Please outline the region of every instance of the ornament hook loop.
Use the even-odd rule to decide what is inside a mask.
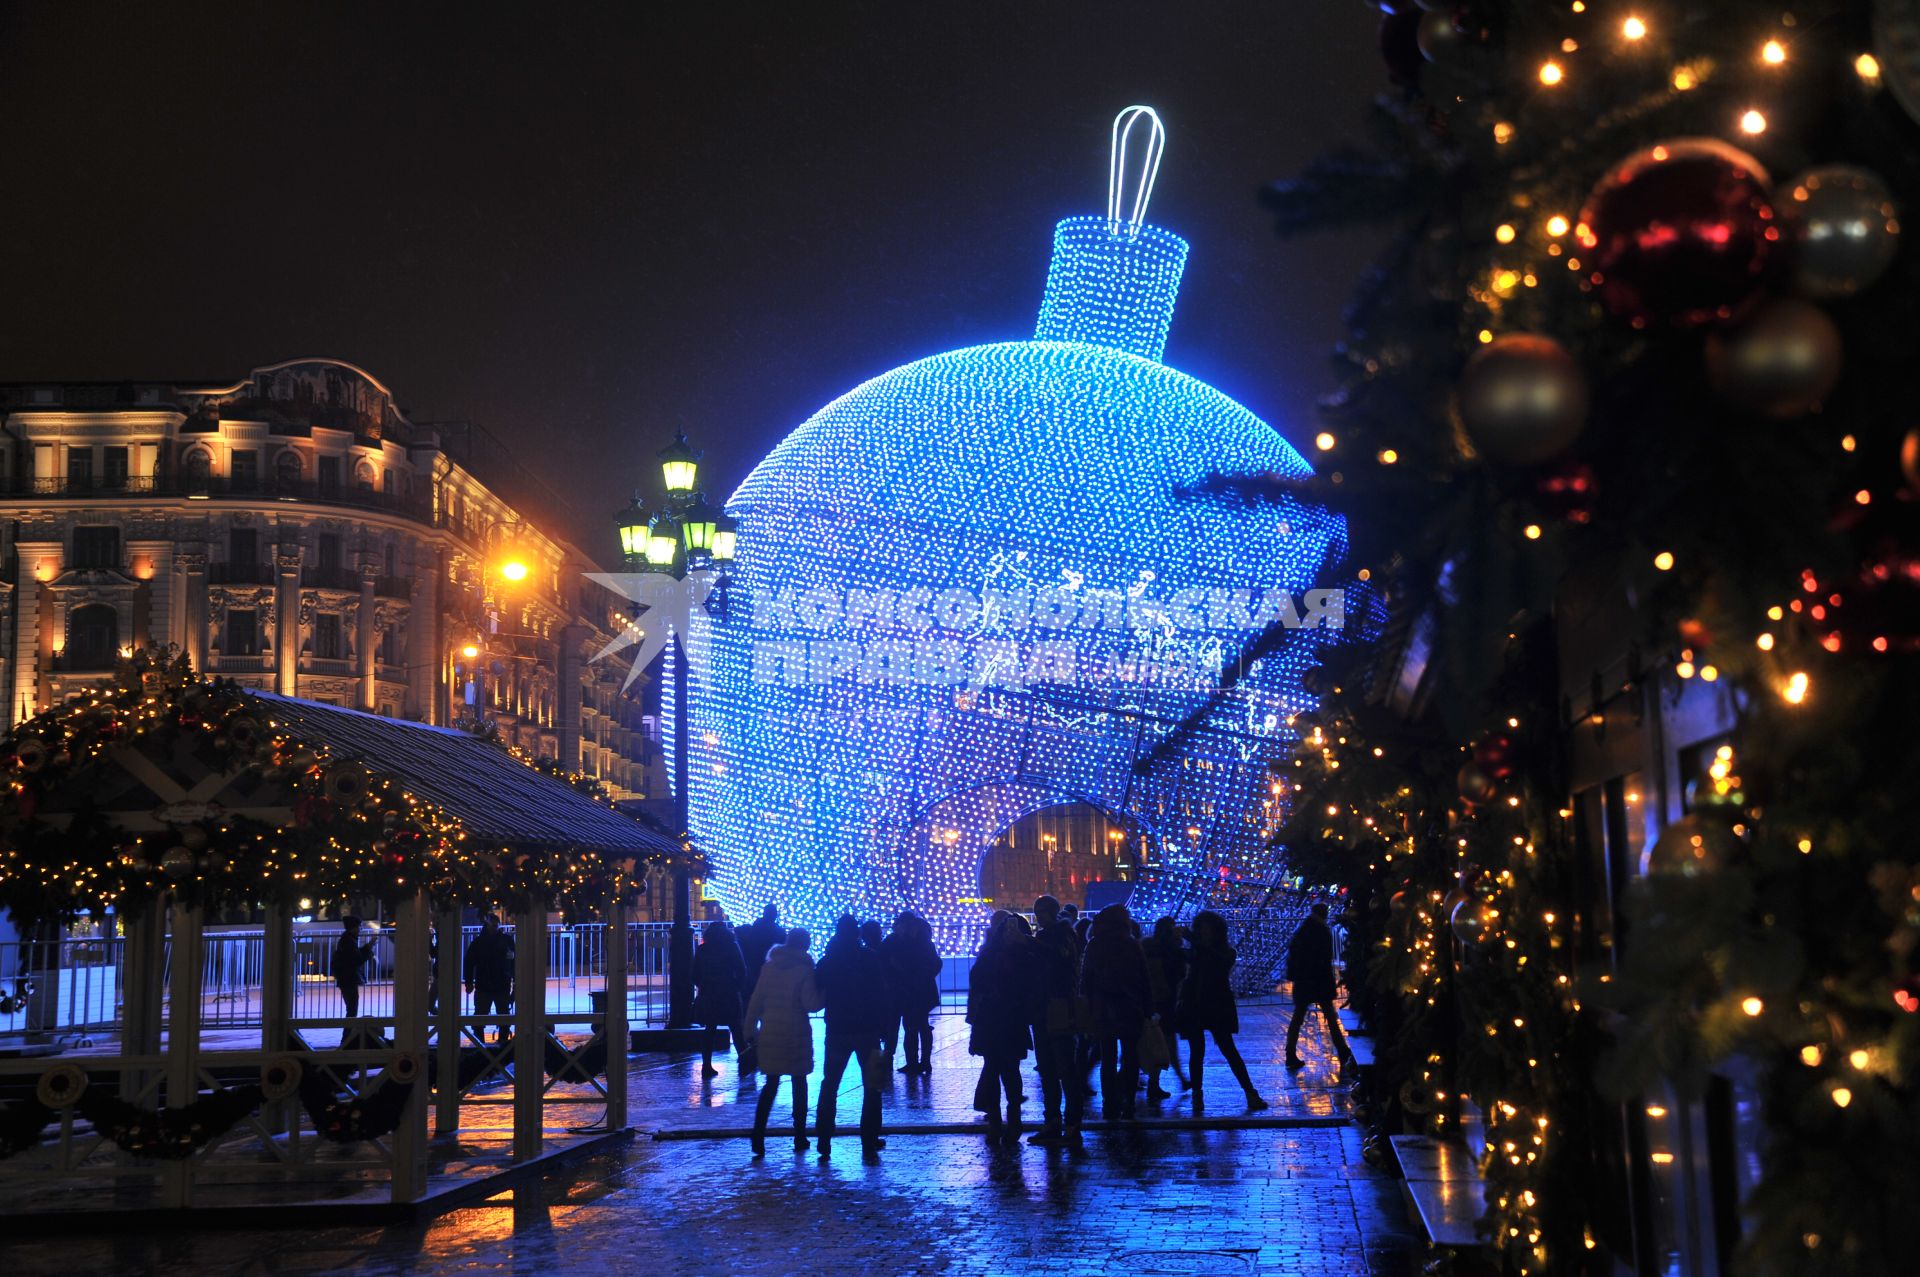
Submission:
[[[1130,238],[1137,235],[1143,221],[1165,148],[1165,129],[1156,111],[1150,106],[1134,105],[1126,108],[1115,117],[1112,128],[1107,216],[1110,231],[1117,234],[1124,228]],[[1141,155],[1130,211],[1126,207],[1126,188],[1128,184],[1128,150],[1131,131],[1143,120],[1148,121],[1151,127]]]

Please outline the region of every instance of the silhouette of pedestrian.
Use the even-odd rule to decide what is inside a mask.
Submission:
[[[1230,974],[1238,956],[1229,941],[1225,919],[1211,910],[1202,910],[1193,918],[1188,972],[1181,989],[1177,1014],[1180,1027],[1190,1043],[1190,1079],[1196,1109],[1203,1103],[1203,1066],[1205,1038],[1210,1032],[1235,1077],[1244,1090],[1248,1108],[1257,1112],[1271,1107],[1254,1087],[1233,1035],[1239,1031],[1237,1003],[1230,984]]]
[[[1178,1040],[1176,1016],[1178,994],[1184,978],[1188,960],[1180,930],[1174,918],[1165,915],[1155,922],[1153,932],[1141,945],[1147,958],[1152,1014],[1169,1048],[1167,1058],[1184,1088],[1188,1083],[1181,1070],[1177,1050],[1173,1049]],[[1150,1070],[1148,1099],[1153,1103],[1170,1097],[1160,1084],[1161,1068]]]
[[[770,903],[764,907],[759,920],[736,930],[736,939],[741,949],[746,970],[745,988],[750,991],[757,982],[760,970],[771,949],[787,940],[787,932],[778,925],[778,908]]]
[[[812,938],[804,928],[794,928],[784,942],[768,951],[746,1011],[746,1027],[760,1070],[768,1079],[758,1098],[752,1136],[753,1157],[764,1157],[766,1128],[781,1077],[792,1078],[794,1147],[796,1153],[806,1152],[807,1080],[814,1063],[810,1014],[822,1006],[813,960],[807,953]]]
[[[746,999],[746,967],[733,929],[721,915],[708,925],[693,960],[692,977],[696,990],[693,1012],[693,1022],[706,1026],[709,1031],[702,1039],[703,1077],[710,1078],[719,1075],[712,1063],[712,1029],[724,1027],[729,1030],[738,1060],[744,1051],[742,1018]]]
[[[1082,969],[1082,990],[1088,1001],[1093,1040],[1101,1066],[1102,1113],[1109,1120],[1132,1121],[1136,1115],[1136,1093],[1139,1077],[1137,1046],[1151,1003],[1149,975],[1140,942],[1132,935],[1131,918],[1125,906],[1116,904],[1102,909],[1094,919]]]
[[[835,1130],[838,1090],[850,1059],[858,1066],[863,1098],[860,1127],[863,1155],[871,1161],[883,1146],[881,1137],[880,1041],[893,1015],[886,964],[877,948],[864,943],[860,929],[851,915],[841,916],[814,975],[825,1010],[825,1062],[816,1116],[816,1133],[821,1159],[827,1159]],[[877,941],[878,924],[870,924]]]
[[[1084,1073],[1076,1074],[1076,1006],[1079,1000],[1081,945],[1059,901],[1048,894],[1037,898],[1032,909],[1039,925],[1034,940],[1029,1014],[1043,1101],[1043,1125],[1030,1142],[1043,1145],[1080,1141],[1085,1099]]]
[[[1301,1027],[1309,1007],[1319,1007],[1343,1074],[1350,1074],[1355,1064],[1333,1004],[1337,986],[1333,967],[1334,939],[1327,921],[1327,905],[1323,902],[1316,902],[1289,942],[1286,960],[1286,975],[1291,984],[1294,1007],[1289,1025],[1287,1043],[1287,1068],[1294,1070],[1305,1068],[1297,1050]]]
[[[986,1114],[988,1144],[1018,1144],[1023,1098],[1020,1065],[1031,1043],[1029,1023],[1031,960],[1031,941],[1023,934],[1018,917],[1006,911],[995,911],[969,977],[968,1013],[970,1054],[982,1057],[982,1069],[975,1091],[975,1109]],[[1002,1093],[1005,1098],[1005,1119],[1001,1113]]]
[[[373,957],[374,943],[370,941],[363,944],[360,940],[363,919],[349,915],[342,919],[343,931],[336,943],[331,962],[331,973],[344,1001],[346,1019],[356,1018],[359,1013],[359,994],[364,978],[364,967]]]
[[[900,1015],[900,1032],[905,1044],[905,1075],[924,1074],[931,1072],[932,1036],[930,1014],[940,1002],[939,983],[943,962],[934,942],[931,927],[918,915],[908,910],[897,915],[891,932],[882,943],[881,951],[888,963]],[[890,1042],[886,1046],[886,1064],[891,1068],[892,1048]]]
[[[509,1015],[513,1002],[516,949],[514,939],[501,929],[497,915],[489,913],[483,915],[481,932],[469,943],[464,960],[464,980],[466,991],[474,996],[475,1016]],[[495,1021],[495,1042],[504,1040],[510,1033],[510,1026],[505,1021]],[[482,1024],[480,1031],[484,1041],[486,1025]]]

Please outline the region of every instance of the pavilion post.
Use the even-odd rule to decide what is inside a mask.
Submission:
[[[130,1056],[155,1056],[160,1055],[166,938],[165,901],[159,901],[124,917],[125,937],[122,990],[123,1008],[123,1054]],[[119,1093],[132,1101],[142,1093],[152,1075],[146,1069],[123,1069]]]
[[[293,936],[291,911],[283,902],[265,906],[263,933],[261,1011],[262,1015],[261,1050],[269,1055],[288,1051],[292,1041]],[[270,1103],[262,1117],[267,1129],[276,1133],[286,1131],[293,1112],[290,1099]]]
[[[439,911],[435,916],[437,943],[436,982],[439,1003],[434,1010],[438,1083],[435,1092],[435,1129],[438,1134],[451,1134],[458,1129],[460,1108],[460,1064],[463,1041],[461,1018],[464,977],[461,913],[457,909]]]
[[[199,1096],[198,1056],[202,1011],[202,977],[204,961],[201,911],[174,900],[171,910],[172,949],[170,962],[165,1063],[165,1104],[172,1109],[192,1104]],[[191,1206],[194,1158],[171,1160],[163,1171],[163,1201],[166,1206],[181,1208]]]
[[[424,893],[417,890],[396,909],[395,961],[395,1048],[413,1059],[420,1071],[410,1091],[392,1142],[393,1172],[390,1198],[397,1203],[416,1200],[425,1193],[427,1173],[427,1108],[426,1053],[428,1041],[428,965],[427,909]]]
[[[530,907],[517,914],[515,921],[515,980],[513,1012],[514,1068],[514,1157],[518,1162],[538,1157],[543,1149],[545,1073],[547,942],[545,913]]]
[[[628,971],[627,962],[628,908],[624,901],[617,900],[607,908],[605,916],[605,992],[602,1030],[606,1046],[607,1071],[606,1080],[607,1112],[606,1123],[610,1130],[619,1130],[628,1125]]]

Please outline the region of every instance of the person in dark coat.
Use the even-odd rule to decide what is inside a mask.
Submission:
[[[516,949],[513,938],[501,929],[497,915],[488,913],[483,915],[481,932],[469,943],[464,959],[464,983],[467,992],[474,997],[475,1015],[509,1015],[513,1004]],[[502,1021],[495,1024],[495,1042],[510,1036],[510,1026]],[[484,1040],[486,1025],[481,1025],[480,1032]]]
[[[359,992],[364,980],[364,967],[373,958],[374,944],[371,940],[362,944],[360,939],[363,920],[355,915],[342,918],[343,931],[336,943],[331,962],[332,976],[342,996],[347,1019],[356,1018],[359,1013]]]
[[[1351,1072],[1353,1059],[1333,1004],[1336,988],[1333,963],[1334,939],[1327,921],[1327,904],[1316,902],[1289,942],[1286,958],[1286,975],[1292,985],[1293,1011],[1289,1025],[1287,1043],[1287,1068],[1297,1070],[1305,1067],[1297,1052],[1301,1028],[1309,1007],[1319,1007],[1342,1071]]]
[[[738,1061],[744,1048],[743,1014],[747,993],[745,963],[733,929],[722,915],[709,924],[694,955],[692,977],[696,992],[692,1016],[694,1022],[712,1029],[724,1027],[729,1030]],[[710,1032],[702,1038],[703,1078],[717,1077],[719,1071],[712,1065],[712,1036]]]
[[[864,1158],[874,1160],[885,1143],[881,1139],[880,1041],[893,1015],[886,963],[876,948],[863,945],[856,920],[848,914],[837,920],[835,933],[816,967],[815,977],[825,1009],[825,1062],[816,1114],[816,1134],[821,1159],[826,1159],[834,1132],[839,1086],[850,1059],[857,1064],[863,1087],[860,1133]]]
[[[757,983],[761,967],[772,948],[784,943],[788,937],[787,932],[778,925],[778,908],[770,902],[763,910],[761,917],[755,922],[736,930],[736,939],[742,952],[746,973],[745,987],[749,995]]]
[[[906,1062],[902,1072],[909,1075],[930,1073],[932,1046],[931,1012],[940,1004],[939,977],[944,964],[933,940],[932,928],[922,917],[910,911],[902,911],[894,921],[893,928],[881,945],[881,951],[888,964],[900,1017],[900,1036],[904,1039]],[[891,1044],[886,1045],[886,1064],[891,1067]]]
[[[1183,1088],[1188,1084],[1180,1068],[1178,1052],[1170,1049],[1178,1039],[1176,1016],[1178,992],[1183,982],[1188,960],[1180,930],[1174,918],[1165,915],[1156,921],[1153,932],[1142,944],[1148,967],[1152,1014],[1170,1048],[1168,1057]],[[1169,1098],[1169,1093],[1160,1086],[1160,1069],[1153,1069],[1149,1076],[1149,1100],[1157,1102]]]
[[[1039,925],[1033,940],[1033,970],[1029,1010],[1037,1069],[1040,1075],[1043,1103],[1043,1126],[1030,1141],[1043,1146],[1065,1140],[1077,1144],[1081,1139],[1085,1094],[1081,1075],[1073,1072],[1076,1057],[1075,1008],[1080,994],[1081,944],[1058,899],[1046,894],[1036,900],[1032,909]]]
[[[1151,1006],[1150,978],[1140,942],[1132,935],[1131,918],[1125,906],[1116,904],[1102,909],[1093,921],[1082,970],[1082,992],[1088,1001],[1092,1036],[1101,1065],[1103,1114],[1110,1120],[1132,1121],[1136,1115],[1136,1092],[1139,1080],[1138,1041]]]
[[[812,938],[804,928],[795,928],[768,953],[744,1013],[750,1051],[767,1081],[757,1101],[750,1146],[755,1159],[765,1156],[765,1136],[780,1077],[791,1078],[793,1093],[793,1126],[795,1154],[806,1152],[807,1080],[815,1063],[810,1014],[823,1005],[815,976],[816,964],[808,953]]]
[[[1192,926],[1188,973],[1181,988],[1177,1018],[1182,1032],[1190,1042],[1190,1078],[1196,1109],[1203,1103],[1203,1068],[1205,1037],[1209,1032],[1245,1093],[1249,1111],[1261,1111],[1270,1107],[1254,1086],[1233,1037],[1239,1028],[1237,1004],[1229,979],[1238,956],[1229,941],[1225,920],[1216,912],[1204,910],[1195,915]]]
[[[996,911],[970,973],[968,999],[969,1053],[982,1058],[982,1071],[975,1090],[975,1107],[986,1114],[988,1144],[1018,1144],[1023,1096],[1019,1067],[1031,1044],[1030,1021],[1032,961],[1032,943],[1021,928],[1024,920],[1006,911]],[[1004,1122],[1000,1111],[1003,1092],[1006,1106]]]

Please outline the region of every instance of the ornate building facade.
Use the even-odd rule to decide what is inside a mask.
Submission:
[[[586,578],[597,566],[574,546],[542,529],[476,474],[456,432],[411,422],[381,382],[351,364],[314,358],[264,367],[233,383],[8,383],[0,389],[0,725],[10,725],[109,677],[118,656],[137,646],[177,644],[200,669],[262,689],[437,725],[492,728],[515,747],[600,778],[619,800],[664,795],[655,723],[621,687],[624,666],[590,660],[627,621],[624,600]]]

